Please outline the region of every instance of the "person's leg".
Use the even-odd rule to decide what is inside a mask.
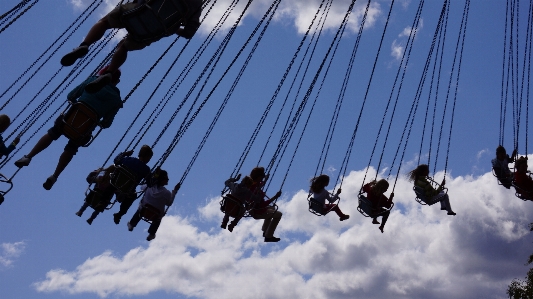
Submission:
[[[455,215],[455,212],[453,211],[450,203],[448,194],[443,194],[442,196],[441,203],[444,202],[446,209],[448,213],[448,215]]]
[[[60,157],[54,173],[53,176],[57,178],[71,161],[74,155],[74,153],[70,151],[68,151],[64,150]]]
[[[338,205],[330,204],[326,204],[325,208],[328,210],[330,210],[330,209],[336,213],[339,217],[340,220],[343,221],[349,218],[349,215],[344,214],[340,209]]]
[[[86,45],[89,46],[102,38],[107,30],[111,28],[112,28],[108,21],[108,16],[106,15],[92,26],[92,28],[90,29],[82,43],[82,45]]]
[[[119,43],[115,52],[113,55],[107,71],[111,73],[113,73],[117,71],[124,63],[126,61],[127,57],[128,50],[125,44],[124,40]]]
[[[265,232],[265,238],[270,238],[274,237],[274,233],[279,223],[282,216],[282,213],[278,211],[275,211],[271,216],[269,219],[269,224]],[[266,218],[265,221],[266,223]]]
[[[130,231],[138,224],[141,219],[141,213],[140,215],[141,210],[139,208],[134,214],[128,223],[128,227]]]
[[[92,190],[91,193],[88,195],[87,196],[84,203],[80,208],[78,212],[76,212],[76,215],[80,217],[81,217],[84,212],[90,205],[90,200],[92,196]]]
[[[126,194],[123,198],[122,196],[122,201],[120,205],[120,208],[119,212],[114,214],[114,222],[117,224],[121,223],[120,222],[121,217],[126,214],[129,209],[137,197],[133,194]]]
[[[153,220],[148,229],[148,233],[155,236],[158,229],[161,223],[161,220],[163,219],[156,219],[154,220]]]
[[[221,228],[226,229],[227,224],[229,220],[229,213],[226,212],[224,216],[222,221]]]
[[[384,232],[384,227],[389,217],[390,213],[390,211],[388,211],[382,215],[382,222],[379,228],[382,233]]]
[[[33,148],[27,156],[30,158],[32,158],[45,149],[55,140],[49,135],[51,134],[46,133],[46,134],[41,137],[41,138]]]

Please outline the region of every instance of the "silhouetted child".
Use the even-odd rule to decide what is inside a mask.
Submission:
[[[389,184],[386,180],[382,179],[378,181],[374,180],[368,183],[363,186],[363,191],[367,193],[367,198],[372,204],[372,215],[369,216],[373,217],[373,224],[380,224],[377,219],[377,217],[382,216],[382,220],[381,224],[379,228],[382,233],[384,232],[384,227],[387,221],[390,214],[390,210],[385,210],[382,208],[390,209],[392,205],[392,201],[395,193],[391,193],[390,198],[386,198],[388,197],[383,194],[388,190]]]
[[[250,189],[253,183],[253,181],[249,176],[245,176],[240,183],[235,183],[239,180],[240,175],[236,178],[231,178],[225,181],[225,186],[229,188],[231,196],[235,198],[239,202],[234,202],[230,199],[225,199],[224,205],[222,208],[225,215],[224,216],[222,221],[221,228],[225,229],[228,223],[229,219],[231,215],[235,215],[233,219],[227,228],[231,233],[234,227],[236,226],[242,217],[243,217],[247,207],[249,207],[253,202],[252,193]]]
[[[19,143],[20,139],[19,137],[16,137],[10,145],[6,147],[2,136],[1,135],[6,129],[10,126],[11,122],[10,118],[6,115],[1,113],[0,117],[0,158],[3,156],[8,156],[15,148],[18,143]]]
[[[310,190],[313,194],[313,200],[317,202],[323,206],[323,210],[326,214],[333,209],[339,217],[340,221],[345,221],[343,220],[349,219],[350,216],[343,213],[338,206],[332,203],[338,200],[341,189],[338,189],[335,195],[328,192],[325,188],[329,183],[330,179],[328,175],[322,174],[312,179],[311,178],[311,183]],[[326,204],[326,199],[331,203]],[[317,211],[315,212],[321,213],[321,211]]]
[[[513,163],[515,159],[517,152],[518,151],[514,150],[511,157],[506,153],[506,149],[501,145],[496,148],[496,158],[492,159],[492,167],[496,176],[499,181],[505,188],[510,189],[512,183],[513,175],[510,170],[508,164]]]

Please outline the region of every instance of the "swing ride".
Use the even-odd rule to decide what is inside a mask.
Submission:
[[[410,140],[419,140],[418,165],[425,159],[428,166],[433,166],[433,174],[444,158],[442,170],[447,175],[463,57],[471,0],[465,0],[459,24],[450,24],[451,0],[443,0],[439,16],[432,16],[435,24],[432,42],[425,53],[422,70],[412,62],[420,54],[413,54],[424,13],[424,0],[420,1],[412,21],[406,43],[391,81],[378,82],[376,70],[383,61],[383,47],[390,35],[389,21],[398,4],[391,0],[375,54],[369,70],[356,77],[367,85],[356,104],[345,101],[359,56],[358,51],[367,36],[368,16],[372,0],[366,0],[350,56],[339,57],[355,3],[351,1],[338,27],[328,35],[324,29],[334,0],[322,0],[299,44],[262,112],[229,177],[235,178],[247,168],[263,165],[266,176],[249,198],[238,198],[226,187],[221,191],[221,211],[233,218],[248,217],[259,219],[282,217],[277,204],[278,194],[270,198],[266,195],[271,184],[282,191],[294,163],[304,154],[315,157],[315,152],[320,151],[313,178],[325,173],[327,162],[340,165],[331,195],[339,193],[350,165],[359,129],[368,130],[364,118],[370,116],[380,121],[369,157],[368,165],[357,196],[357,209],[365,218],[388,217],[395,205],[392,199]],[[199,125],[198,117],[213,111],[207,128],[200,134],[194,129],[200,141],[192,146],[193,152],[178,182],[182,187],[243,78],[249,64],[261,50],[261,43],[280,5],[280,0],[273,0],[248,36],[236,34],[252,2],[233,0],[199,46],[187,39],[182,44],[177,37],[154,62],[122,100],[123,106],[136,105],[137,113],[131,112],[131,120],[123,131],[114,131],[116,143],[110,150],[93,149],[110,155],[100,164],[105,167],[119,149],[130,150],[147,142],[161,154],[151,167],[152,172],[162,167],[190,135],[189,127]],[[71,69],[59,68],[30,99],[21,105],[12,121],[15,128],[7,134],[6,140],[19,135],[24,141],[11,155],[0,162],[0,167],[9,172],[9,162],[59,111],[63,111],[62,135],[85,146],[99,146],[101,128],[92,136],[100,121],[96,111],[82,102],[72,103],[56,101],[72,83],[89,72],[93,75],[110,62],[113,51],[102,59],[103,53],[118,31],[112,30],[89,50]],[[525,140],[523,153],[527,153],[531,63],[532,13],[528,14],[528,26],[525,31],[514,24],[519,12],[515,2],[508,2],[504,45],[499,145],[504,143],[506,113],[512,112],[514,149],[519,149],[519,141]],[[173,34],[186,24],[191,9],[185,0],[148,0],[134,8],[126,10],[120,5],[121,18],[129,35],[135,40],[147,44]],[[102,4],[102,0],[94,0],[42,55],[1,93],[2,109],[14,105],[13,101],[51,59],[82,25]],[[133,171],[122,165],[115,165],[109,181],[119,195],[135,193],[139,181]],[[426,190],[414,182],[413,190],[417,203],[430,206],[446,198],[448,189],[427,175],[431,189],[442,191],[437,196],[427,196]],[[0,17],[0,34],[6,30],[39,0],[25,0]],[[338,99],[323,106],[328,77],[338,63],[344,66],[342,84],[334,89]],[[95,211],[110,210],[116,202],[89,185],[86,192],[86,200]],[[318,217],[340,208],[340,195],[328,204],[315,200],[310,190],[307,199],[308,211]],[[391,204],[384,205],[363,189],[369,183],[373,184],[382,178],[392,185],[390,199],[380,192]],[[151,223],[167,214],[150,205],[144,205],[139,212],[142,220]],[[390,90],[390,96],[370,111],[365,108],[376,88]],[[301,146],[310,125],[324,123],[319,132],[313,132],[315,148]],[[146,87],[145,81],[152,71],[164,64],[166,69],[157,84]],[[0,182],[8,186],[0,190],[0,205],[13,186],[13,179],[19,169],[9,178],[0,174]],[[216,0],[202,1],[202,23],[209,18]],[[531,200],[531,192],[512,181],[519,199]],[[133,103],[128,101],[139,88],[150,90],[150,95]],[[414,72],[419,79],[415,94],[411,94],[407,79]],[[352,136],[335,134],[338,126],[353,128]],[[352,115],[349,122],[341,122],[347,106]],[[160,64],[170,53],[176,53],[172,62]],[[333,148],[343,150],[344,156],[330,154]],[[375,166],[375,176],[367,178],[368,171]],[[277,239],[272,235],[265,235],[265,241]],[[399,112],[400,107],[408,107],[408,113]],[[516,40],[520,34],[526,36],[520,43]],[[144,192],[136,192],[136,198],[144,196]],[[177,94],[182,99],[172,101]],[[159,93],[165,93],[158,102]]]

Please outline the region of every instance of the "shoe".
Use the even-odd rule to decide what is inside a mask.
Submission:
[[[374,218],[372,222],[374,224],[380,224],[379,220],[378,222],[377,219]]]
[[[264,242],[279,242],[280,240],[280,238],[274,237],[265,237],[264,240]]]
[[[20,168],[29,165],[31,161],[31,158],[26,155],[24,155],[21,159],[17,160],[14,164],[18,167]]]
[[[78,215],[76,216],[80,217],[82,216],[82,212],[80,211],[76,212],[75,215]]]
[[[453,212],[448,212],[447,215],[450,215],[455,216],[456,214],[456,213],[452,211]]]
[[[56,181],[58,179],[52,175],[53,176],[48,177],[47,180],[43,184],[43,188],[47,190],[50,190]]]
[[[69,53],[63,56],[61,60],[61,64],[64,66],[70,66],[74,64],[76,60],[84,56],[88,53],[88,46],[84,45],[80,45],[80,46],[74,49]]]
[[[95,80],[91,82],[85,86],[85,91],[89,93],[95,93],[101,90],[101,89],[112,81],[112,75],[111,73],[107,73],[103,75],[101,75]]]
[[[5,199],[3,194],[0,194],[0,205],[4,202],[4,198]]]
[[[232,232],[235,226],[233,223],[230,223],[227,229],[231,232]]]
[[[114,214],[113,215],[115,224],[119,224],[121,219],[121,215],[117,213],[116,213]]]
[[[340,221],[343,221],[348,219],[351,217],[348,215],[344,215],[340,217]]]
[[[149,234],[147,238],[146,239],[147,241],[151,241],[151,240],[155,239],[156,235],[154,234]]]
[[[130,224],[130,222],[127,223],[128,231],[133,231],[134,227]]]
[[[227,223],[223,222],[221,225],[222,230],[223,229],[226,229]]]
[[[94,219],[93,218],[89,218],[88,220],[87,218],[87,222],[90,226],[91,225]]]

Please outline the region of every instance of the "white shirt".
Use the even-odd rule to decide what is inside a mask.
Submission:
[[[156,208],[160,211],[161,215],[163,215],[165,211],[165,206],[170,206],[172,205],[177,192],[174,190],[171,192],[163,186],[158,186],[156,185],[148,188],[144,184],[141,189],[145,191],[144,195],[140,203],[141,207],[147,204],[149,204]]]

